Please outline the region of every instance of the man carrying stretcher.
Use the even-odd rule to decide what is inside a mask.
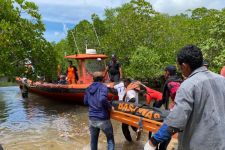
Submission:
[[[177,63],[182,73],[186,78],[182,83],[176,94],[175,100],[175,104],[173,109],[164,121],[164,122],[160,129],[156,133],[145,145],[144,150],[155,150],[158,145],[159,144],[170,139],[172,135],[178,132],[179,133],[178,140],[178,150],[225,150],[225,116],[224,118],[225,110],[225,78],[208,70],[205,66],[202,66],[203,58],[202,52],[199,48],[194,45],[187,45],[180,50],[177,55]]]

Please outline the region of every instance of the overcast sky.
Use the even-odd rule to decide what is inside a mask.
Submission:
[[[91,14],[96,13],[102,18],[104,15],[104,8],[112,8],[120,6],[125,3],[130,1],[128,0],[29,0],[34,2],[38,5],[40,14],[42,15],[42,19],[45,25],[46,25],[46,29],[45,36],[47,40],[52,41],[58,42],[59,41],[66,36],[66,31],[71,28],[80,21],[84,19],[91,20]],[[170,14],[171,15],[177,14],[183,12],[188,9],[193,9],[199,7],[204,7],[217,9],[221,9],[225,7],[225,0],[147,0],[152,4],[154,9],[157,11]]]

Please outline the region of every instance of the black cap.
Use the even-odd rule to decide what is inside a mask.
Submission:
[[[168,65],[165,69],[165,71],[167,71],[171,74],[169,75],[174,75],[176,72],[176,67],[173,65]]]

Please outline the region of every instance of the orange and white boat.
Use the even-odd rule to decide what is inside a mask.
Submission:
[[[76,59],[77,61],[77,67],[79,79],[76,84],[57,84],[42,82],[33,82],[29,80],[27,85],[30,92],[50,98],[54,100],[67,101],[73,102],[79,104],[83,104],[83,99],[84,93],[87,87],[93,82],[93,78],[92,74],[96,71],[105,72],[105,64],[106,66],[105,60],[107,56],[103,54],[90,53],[92,54],[86,53],[88,54],[78,54],[65,56],[65,58],[72,59]],[[109,100],[114,99],[114,100],[118,99],[118,96],[111,93],[109,93],[108,98],[109,96]],[[112,87],[113,83],[108,82],[104,83],[109,87]],[[19,84],[23,84],[21,78],[16,79]],[[105,81],[109,81],[109,79],[108,74],[105,78]]]

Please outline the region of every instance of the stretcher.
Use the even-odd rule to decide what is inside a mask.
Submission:
[[[138,128],[139,126],[140,117],[134,115],[119,111],[115,110],[114,110],[112,111],[111,112],[111,118],[122,123],[126,123],[127,124],[135,127]],[[142,120],[142,128],[146,130],[151,132],[155,132],[159,129],[162,124],[161,122],[156,121],[144,118]]]
[[[169,112],[168,110],[162,110],[158,108],[155,108],[143,105],[135,105],[134,103],[124,102],[114,101],[112,104],[114,108],[111,112],[111,118],[122,123],[124,123],[137,128],[141,128],[150,132],[156,133],[161,126],[164,119],[168,116]],[[177,135],[175,135],[173,137],[177,138]]]

